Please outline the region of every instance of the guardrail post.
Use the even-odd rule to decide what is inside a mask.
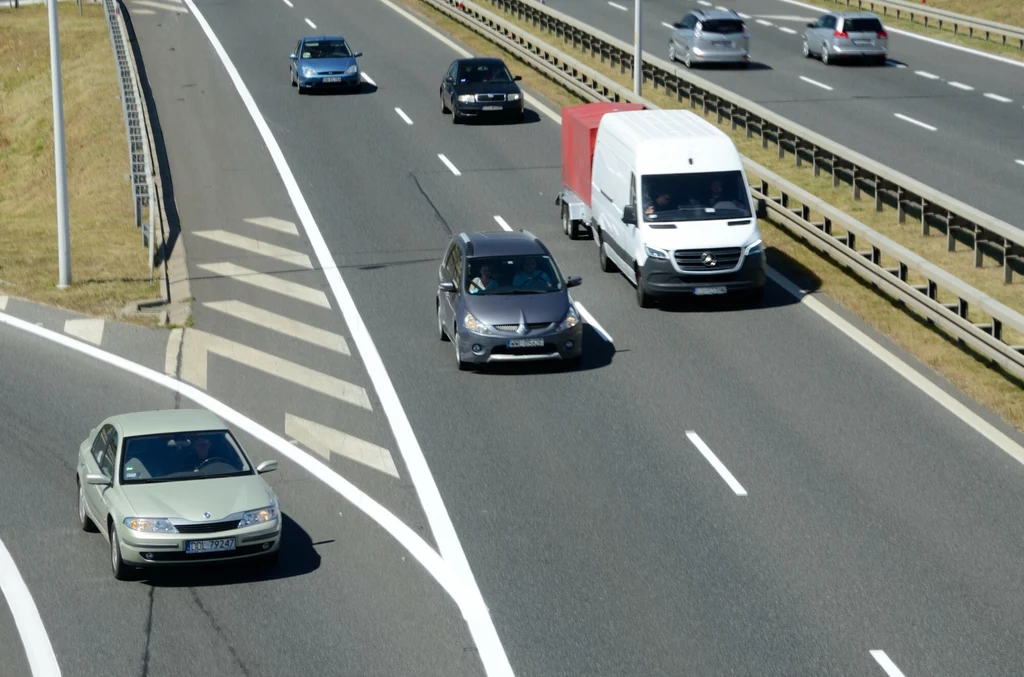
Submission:
[[[877,175],[874,182],[875,200],[875,208],[876,212],[883,212],[883,205],[882,194],[884,187],[884,183]]]

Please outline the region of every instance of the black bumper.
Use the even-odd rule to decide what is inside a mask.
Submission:
[[[713,287],[725,287],[728,294],[738,292],[755,291],[764,287],[766,283],[766,261],[763,253],[746,257],[740,268],[734,272],[710,275],[696,275],[677,272],[671,261],[649,258],[641,269],[642,283],[647,294],[654,296],[695,295],[695,289]]]
[[[521,115],[525,109],[523,100],[518,101],[513,101],[486,103],[477,102],[465,103],[458,102],[454,112],[460,117],[493,116],[500,116]],[[495,108],[495,110],[490,110],[490,108]]]

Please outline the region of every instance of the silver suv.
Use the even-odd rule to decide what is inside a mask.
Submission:
[[[749,36],[745,23],[738,13],[732,10],[694,10],[685,15],[680,22],[673,24],[673,30],[669,42],[669,57],[671,61],[681,60],[688,69],[694,64],[713,63],[734,63],[749,64]]]
[[[819,56],[824,64],[828,64],[835,60],[851,58],[868,60],[883,65],[888,59],[888,34],[878,16],[870,12],[831,12],[822,16],[817,22],[807,24],[803,39],[803,55],[808,58]]]

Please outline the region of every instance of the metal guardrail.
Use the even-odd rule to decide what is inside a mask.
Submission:
[[[734,129],[741,122],[749,138],[758,132],[766,149],[770,141],[777,145],[780,160],[790,151],[799,167],[804,160],[810,162],[817,177],[823,168],[831,173],[836,187],[844,180],[852,186],[854,199],[860,199],[862,190],[868,190],[874,198],[876,211],[881,212],[886,204],[894,208],[898,223],[904,224],[908,213],[920,219],[922,236],[928,235],[932,226],[945,232],[948,252],[955,251],[957,240],[962,239],[974,249],[976,267],[982,267],[986,256],[1002,264],[1005,283],[1011,284],[1015,267],[1024,270],[1024,230],[987,214],[789,120],[756,103],[657,57],[644,52],[643,81],[681,101],[687,99],[692,109],[700,105],[705,113],[713,109],[720,121],[728,117]],[[632,72],[633,46],[539,3],[535,0],[479,0],[504,13],[558,38],[574,50],[619,67],[621,73]],[[455,0],[423,0],[435,7],[464,7],[460,14],[490,28],[489,33],[500,32],[527,46],[538,38],[472,2],[459,3]],[[633,93],[621,87],[608,87],[610,80],[598,74],[596,79],[588,74],[586,84],[605,94],[612,92],[612,101],[631,100]],[[553,46],[539,43],[533,52],[552,63],[573,61],[569,70],[596,73],[568,55],[551,59],[545,54]]]
[[[153,177],[154,173],[147,125],[141,101],[141,87],[130,50],[128,34],[117,0],[102,0],[116,63],[129,152],[129,158],[136,227],[142,229],[143,245],[148,247],[151,278],[154,270],[155,254],[154,222],[155,218]],[[143,208],[148,210],[148,218],[144,221]]]
[[[1024,345],[1010,345],[1004,339],[1004,328],[1024,336],[1024,316],[964,282],[808,192],[783,179],[758,163],[743,157],[745,168],[759,183],[751,188],[756,197],[766,199],[770,212],[778,223],[833,258],[838,259],[859,276],[907,304],[1012,374],[1024,379]],[[631,101],[653,109],[658,107],[551,45],[547,44],[494,14],[465,0],[420,0],[506,49],[589,101]],[[985,322],[973,322],[968,318],[971,310],[985,317]],[[953,297],[955,301],[943,304],[939,296]],[[738,117],[730,114],[731,127],[736,128]],[[723,120],[723,107],[718,107],[718,122]],[[921,284],[913,284],[911,277],[920,279]],[[789,204],[795,200],[799,207]]]
[[[974,39],[976,33],[981,33],[986,41],[995,41],[1000,37],[1002,44],[1024,50],[1024,28],[1009,25],[931,7],[920,3],[916,4],[902,0],[823,0],[850,9],[865,10],[881,14],[885,17],[893,16],[899,19],[907,19],[916,23],[919,18],[925,27],[936,27],[941,30],[951,26],[954,34],[966,34]]]

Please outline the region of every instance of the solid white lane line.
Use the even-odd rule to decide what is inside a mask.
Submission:
[[[797,34],[797,31],[788,27],[778,27],[780,31],[781,31],[788,34]]]
[[[803,76],[799,76],[800,79],[808,83],[827,90],[832,91],[833,89],[832,87]]]
[[[740,12],[738,12],[738,14],[741,18],[745,19],[749,19],[752,18],[751,15]]]
[[[274,276],[243,267],[230,262],[218,262],[209,264],[198,264],[199,268],[236,281],[265,289],[325,308],[330,308],[330,303],[326,295],[323,291]]]
[[[757,19],[756,22],[758,24],[769,27],[773,25],[770,21],[765,20],[761,19]]]
[[[590,312],[580,303],[574,301],[577,308],[586,323],[590,325],[609,343],[614,343],[612,338],[602,326],[596,320]]]
[[[628,8],[622,5],[609,1],[608,4],[612,7],[622,11],[628,11]]]
[[[953,87],[966,91],[973,91],[974,87],[956,81],[952,81],[947,84]]]
[[[57,659],[33,598],[6,546],[0,540],[0,588],[7,603],[21,639],[32,677],[60,677],[61,673]]]
[[[499,215],[495,215],[493,218],[498,224],[501,227],[505,230],[510,232],[513,230],[505,220]]]
[[[443,154],[438,154],[439,159],[448,167],[453,174],[457,176],[461,175],[461,173],[449,159]]]
[[[940,79],[940,76],[927,72],[919,70],[915,70],[915,74],[924,77],[928,79],[935,80]]]
[[[698,435],[693,431],[686,431],[687,436],[691,442],[726,482],[737,496],[746,496],[747,492],[724,465]]]
[[[873,650],[869,652],[873,658],[877,661],[889,677],[905,677],[901,671],[885,653],[884,651],[878,650]]]
[[[895,116],[896,117],[910,123],[931,131],[936,131],[937,128],[904,115],[896,113]]]
[[[311,28],[316,29],[317,27],[309,18],[305,18],[305,21]]]
[[[380,354],[347,286],[283,153],[267,122],[226,51],[193,0],[185,0],[223,64],[259,131],[280,175],[347,325],[385,413],[440,554],[442,567],[436,566],[436,552],[392,514],[373,502],[380,512],[366,512],[379,524],[389,530],[435,578],[458,605],[476,648],[487,677],[512,677],[513,673],[509,660],[425,456]],[[283,449],[295,450],[281,438],[277,437]],[[369,508],[360,502],[356,507]],[[318,463],[325,471],[330,469]]]
[[[265,256],[276,259],[288,264],[311,270],[314,266],[307,255],[282,247],[221,229],[202,231],[193,231],[193,235],[201,237],[223,245],[235,248],[255,254]]]
[[[1008,103],[1012,102],[1012,99],[999,95],[992,93],[985,93],[984,96],[999,102]]]
[[[396,107],[395,109],[396,113],[409,125],[413,125],[413,121],[409,118],[407,114],[403,112],[401,108]]]
[[[342,336],[270,311],[235,300],[206,302],[201,305],[250,323],[311,344],[346,355],[351,355],[347,342]]]
[[[288,0],[283,0],[283,1],[289,8],[293,8],[294,7],[293,3]]]
[[[375,87],[377,86],[374,80],[365,72],[361,72],[360,75],[362,80]]]
[[[1022,166],[1024,166],[1024,160],[1018,159],[1014,161],[1016,162],[1016,163]],[[3,308],[1,307],[0,307],[1,310]]]
[[[708,0],[698,0],[698,4],[699,4],[706,7],[710,7],[713,3],[706,1]]]
[[[661,24],[665,27],[669,29],[674,30],[674,26],[667,22],[661,22]]]

